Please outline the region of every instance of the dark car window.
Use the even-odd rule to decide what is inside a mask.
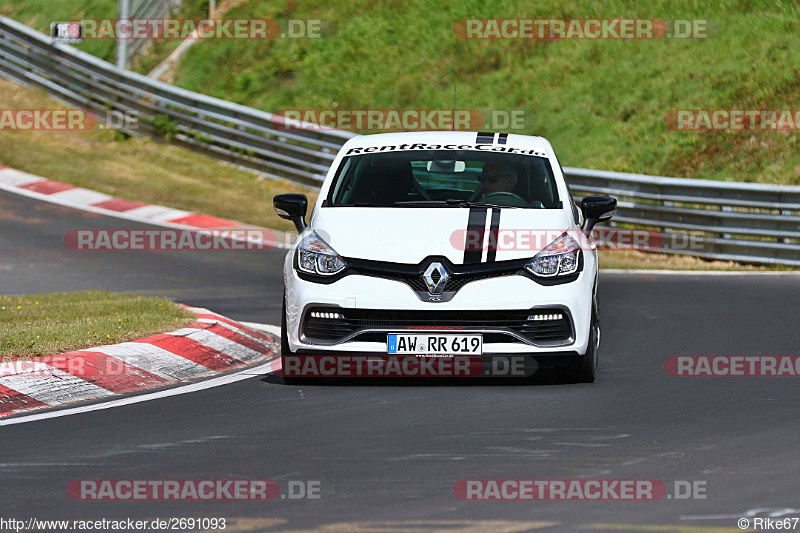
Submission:
[[[458,201],[482,203],[512,207],[546,209],[560,208],[561,204],[549,161],[543,157],[467,150],[461,151],[422,150],[352,155],[343,160],[323,206],[400,207],[414,205],[421,207],[447,205],[458,207]]]
[[[569,183],[566,179],[566,175],[560,162],[557,157],[556,157],[562,176],[564,176],[565,183],[569,194],[569,198],[568,200],[570,204],[574,220],[576,225],[580,225],[580,211],[574,198],[575,198],[569,186]]]

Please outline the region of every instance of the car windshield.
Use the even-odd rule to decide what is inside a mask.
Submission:
[[[481,151],[421,150],[351,155],[342,160],[323,207],[468,207],[476,204],[514,208],[553,209],[561,207],[552,169],[546,157],[515,154],[503,154]]]

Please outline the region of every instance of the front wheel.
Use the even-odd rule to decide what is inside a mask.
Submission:
[[[566,369],[565,381],[572,383],[592,383],[595,381],[600,339],[600,325],[595,306],[593,306],[591,322],[590,323],[590,336],[586,354],[582,356],[578,356]]]
[[[288,342],[288,336],[286,316],[286,303],[285,294],[284,294],[281,319],[281,357],[289,355],[293,355]],[[300,385],[309,384],[314,382],[314,378],[300,377],[288,377],[284,375],[283,378],[284,383],[290,385]],[[283,362],[285,365],[285,359]]]

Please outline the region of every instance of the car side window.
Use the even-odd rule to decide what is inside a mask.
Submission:
[[[348,190],[352,184],[352,179],[336,179],[334,182],[334,188],[331,192],[330,197],[340,200],[346,190]],[[351,158],[345,158],[341,164],[337,175],[347,174],[351,162]]]
[[[569,200],[575,223],[577,226],[581,226],[582,222],[582,216],[580,210],[575,202],[573,194],[570,189],[568,180],[566,179],[566,175],[560,162],[557,156],[555,156],[565,182],[569,196]]]

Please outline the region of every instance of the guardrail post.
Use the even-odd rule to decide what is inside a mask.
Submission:
[[[665,207],[672,207],[675,205],[674,202],[665,200],[660,200],[660,204]],[[659,228],[662,233],[662,234],[673,233],[672,229],[668,227],[663,227]],[[674,241],[674,238],[672,238],[672,241]]]
[[[127,50],[128,46],[127,39],[117,39],[117,59],[116,64],[118,68],[125,69],[127,66]],[[119,0],[118,6],[119,16],[120,19],[126,19],[130,17],[130,0]]]
[[[721,205],[720,207],[720,211],[725,212],[732,212],[733,210],[731,206]],[[733,236],[732,235],[728,233],[722,233],[721,232],[720,237],[725,239],[729,239]]]
[[[779,211],[781,215],[784,215],[788,216],[792,215],[792,211],[790,210],[785,210],[783,209]],[[792,242],[791,238],[786,237],[786,238],[781,239],[781,242],[788,244],[791,244]]]

